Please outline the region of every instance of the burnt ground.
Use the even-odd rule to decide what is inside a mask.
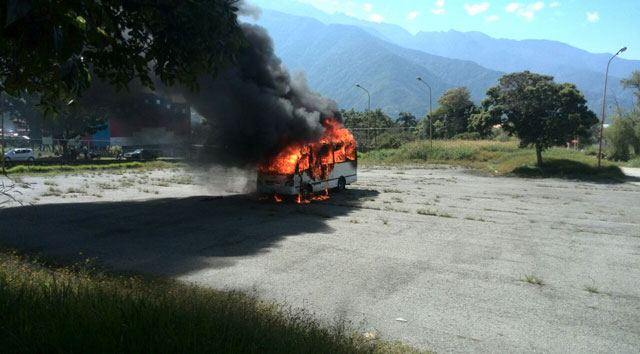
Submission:
[[[349,320],[362,332],[379,331],[383,338],[399,340],[418,347],[446,353],[470,352],[633,353],[640,345],[640,172],[627,183],[602,183],[548,179],[490,178],[469,170],[450,168],[406,168],[366,167],[359,170],[359,182],[329,200],[306,205],[260,201],[250,194],[253,173],[213,168],[203,172],[168,171],[84,174],[47,177],[22,177],[18,181],[24,206],[0,210],[0,243],[25,250],[68,259],[95,257],[107,267],[168,275],[205,286],[254,292],[260,297],[309,310],[325,321]]]

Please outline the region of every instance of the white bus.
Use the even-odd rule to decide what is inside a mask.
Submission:
[[[286,195],[290,196],[295,195],[310,196],[314,193],[325,191],[329,189],[345,190],[346,186],[357,181],[357,152],[353,152],[353,159],[345,158],[340,162],[336,162],[335,153],[331,151],[329,162],[326,157],[322,160],[328,163],[305,163],[300,161],[296,162],[295,172],[288,174],[281,174],[261,171],[259,168],[257,182],[257,190],[259,194],[265,194]],[[329,144],[322,146],[322,151],[332,150]],[[312,157],[303,154],[300,160],[308,159],[312,161]],[[316,166],[303,169],[299,168],[301,165],[306,166]]]

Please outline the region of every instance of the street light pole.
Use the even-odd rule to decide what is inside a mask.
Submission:
[[[429,115],[429,129],[430,147],[432,151],[433,142],[432,139],[432,91],[431,86],[427,83],[420,77],[418,76],[416,79],[426,85],[429,89],[429,99],[430,104]]]
[[[602,146],[603,133],[605,118],[606,96],[607,90],[608,72],[610,64],[614,58],[623,52],[627,50],[627,47],[622,47],[619,51],[614,54],[609,60],[606,68],[604,84],[603,102],[602,107],[602,119],[600,133],[599,147],[598,158],[598,163],[597,165],[599,169],[601,165]]]
[[[363,90],[367,93],[368,97],[368,107],[367,111],[369,112],[371,108],[370,105],[371,101],[370,96],[370,92],[365,88],[360,85],[361,84],[357,84],[354,86]],[[367,136],[367,140],[369,140],[369,132],[371,128],[371,118],[369,115],[368,124],[369,126],[367,132],[368,132]],[[374,146],[376,143],[376,135],[377,135],[374,131]]]

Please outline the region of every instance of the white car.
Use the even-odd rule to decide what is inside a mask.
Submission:
[[[35,157],[34,153],[32,149],[24,148],[15,148],[10,150],[5,153],[5,161],[34,161]]]

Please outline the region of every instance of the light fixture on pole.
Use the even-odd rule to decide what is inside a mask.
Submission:
[[[426,82],[419,76],[416,79],[424,84],[429,88],[429,103],[430,101],[429,110],[429,131],[430,145],[431,151],[433,146],[432,141],[432,90],[430,85]]]
[[[363,90],[367,93],[368,97],[368,106],[367,111],[369,112],[371,109],[370,102],[371,104],[370,93],[367,89],[363,87],[358,83],[357,82],[354,86]],[[369,140],[369,132],[371,129],[371,118],[369,113],[368,121],[367,140]],[[374,131],[374,146],[376,143],[376,135]]]
[[[598,161],[598,165],[597,163],[598,169],[601,165],[602,149],[602,144],[604,124],[605,120],[606,96],[607,90],[608,72],[611,61],[617,56],[621,53],[627,50],[627,47],[622,47],[619,51],[614,54],[609,60],[606,68],[604,84],[604,88],[602,108],[602,119],[600,133],[599,144]]]

